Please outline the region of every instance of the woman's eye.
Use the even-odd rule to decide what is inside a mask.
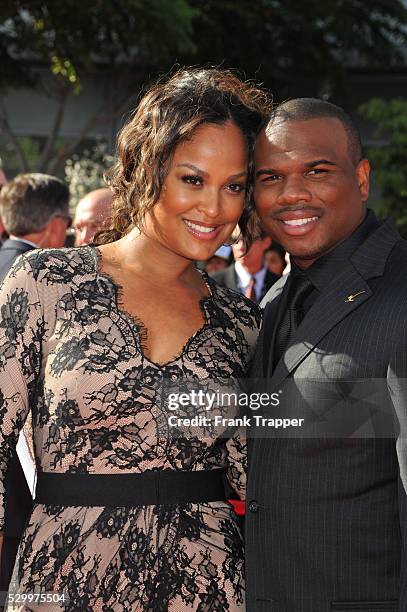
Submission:
[[[246,190],[246,185],[244,184],[240,184],[232,184],[228,185],[228,189],[234,193],[240,193]]]
[[[197,175],[185,175],[183,176],[182,177],[182,181],[188,184],[195,185],[201,185],[203,181],[202,182],[202,177],[201,177]]]

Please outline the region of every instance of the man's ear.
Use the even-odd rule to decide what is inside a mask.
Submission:
[[[367,201],[369,196],[370,180],[370,162],[366,159],[362,159],[358,164],[356,168],[356,175],[361,196],[363,202]]]

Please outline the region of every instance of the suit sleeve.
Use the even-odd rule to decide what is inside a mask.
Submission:
[[[31,266],[25,256],[20,256],[0,286],[0,533],[4,528],[4,502],[6,474],[14,453],[19,433],[23,426],[37,392],[37,382],[40,374],[41,362],[41,345],[45,329],[43,311]]]
[[[227,460],[227,475],[229,483],[239,499],[244,500],[246,496],[247,455],[247,432],[245,427],[238,427],[233,435],[227,443],[227,449],[228,453]],[[255,351],[262,319],[261,312],[257,305],[252,304],[251,324],[246,330],[249,350],[247,359],[246,370],[246,376],[250,376],[253,357]],[[251,385],[248,379],[239,381],[241,393],[250,394]],[[243,417],[251,412],[244,408],[236,411],[239,416]]]
[[[387,383],[396,415],[398,431],[398,435],[396,443],[396,448],[400,474],[398,491],[399,491],[398,499],[402,556],[401,561],[400,584],[400,610],[407,610],[407,486],[407,321],[401,321],[394,327],[397,329],[398,341],[394,343],[394,350],[388,370]]]

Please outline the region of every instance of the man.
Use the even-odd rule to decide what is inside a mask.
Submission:
[[[266,268],[279,277],[283,276],[284,269],[286,268],[285,253],[283,249],[278,245],[273,245],[265,251],[264,258],[264,264]]]
[[[106,220],[110,218],[112,211],[113,194],[111,190],[106,188],[100,188],[89,193],[83,198],[79,202],[76,209],[74,221],[75,239],[75,245],[79,246],[91,243],[95,235],[102,227]]]
[[[231,257],[231,246],[222,245],[214,254],[210,259],[206,261],[204,269],[208,274],[212,274],[221,270],[224,270],[228,265],[230,261]]]
[[[325,101],[305,98],[289,101],[277,108],[258,140],[255,153],[255,200],[257,212],[266,231],[291,254],[291,275],[282,277],[263,299],[264,321],[254,361],[253,377],[261,378],[269,391],[279,392],[281,415],[303,411],[305,431],[272,438],[263,431],[255,431],[249,443],[248,509],[246,527],[248,611],[301,612],[407,610],[406,545],[407,514],[406,509],[407,459],[406,443],[407,385],[407,242],[402,240],[390,220],[380,224],[372,212],[365,209],[369,191],[369,162],[362,157],[360,138],[350,118],[341,109]],[[376,418],[387,403],[394,412],[400,429],[396,452],[396,438],[359,434],[353,425],[365,426],[365,415],[370,412]],[[382,382],[382,404],[369,405],[369,397],[352,402],[351,391],[360,383]]]
[[[5,229],[0,216],[0,248],[5,239]],[[0,167],[0,191],[7,181],[6,176],[3,170]]]
[[[38,247],[45,248],[56,248],[63,247],[65,243],[66,231],[71,221],[69,214],[69,191],[67,186],[57,178],[44,174],[34,173],[19,175],[3,187],[0,194],[0,214],[9,237],[0,249],[0,282],[8,272],[18,255]],[[0,570],[0,591],[7,591],[16,555],[17,549],[25,523],[31,511],[32,505],[32,498],[17,452],[9,469],[6,485],[5,529],[1,554]],[[25,440],[20,437],[20,442],[24,444]]]
[[[240,239],[232,245],[232,249],[235,260],[235,262],[223,270],[216,272],[211,275],[218,283],[224,286],[237,291],[243,294],[254,301],[258,302],[262,299],[273,284],[277,281],[279,277],[268,270],[264,265],[264,253],[271,243],[271,238],[268,236],[264,236],[253,242],[249,249],[246,249],[244,242]]]

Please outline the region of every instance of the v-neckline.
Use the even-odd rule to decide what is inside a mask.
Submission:
[[[211,326],[210,315],[208,308],[209,303],[215,299],[216,284],[212,280],[205,271],[197,270],[201,275],[210,295],[200,297],[199,307],[203,317],[203,323],[186,341],[179,351],[171,358],[162,364],[154,361],[147,356],[146,346],[148,335],[148,328],[138,316],[125,309],[122,302],[123,286],[116,281],[110,274],[102,269],[103,261],[103,257],[98,245],[87,245],[93,261],[96,276],[107,282],[113,288],[114,298],[114,307],[117,313],[130,325],[136,327],[138,336],[138,341],[140,353],[143,361],[156,368],[162,370],[178,362],[188,350],[194,340]]]

